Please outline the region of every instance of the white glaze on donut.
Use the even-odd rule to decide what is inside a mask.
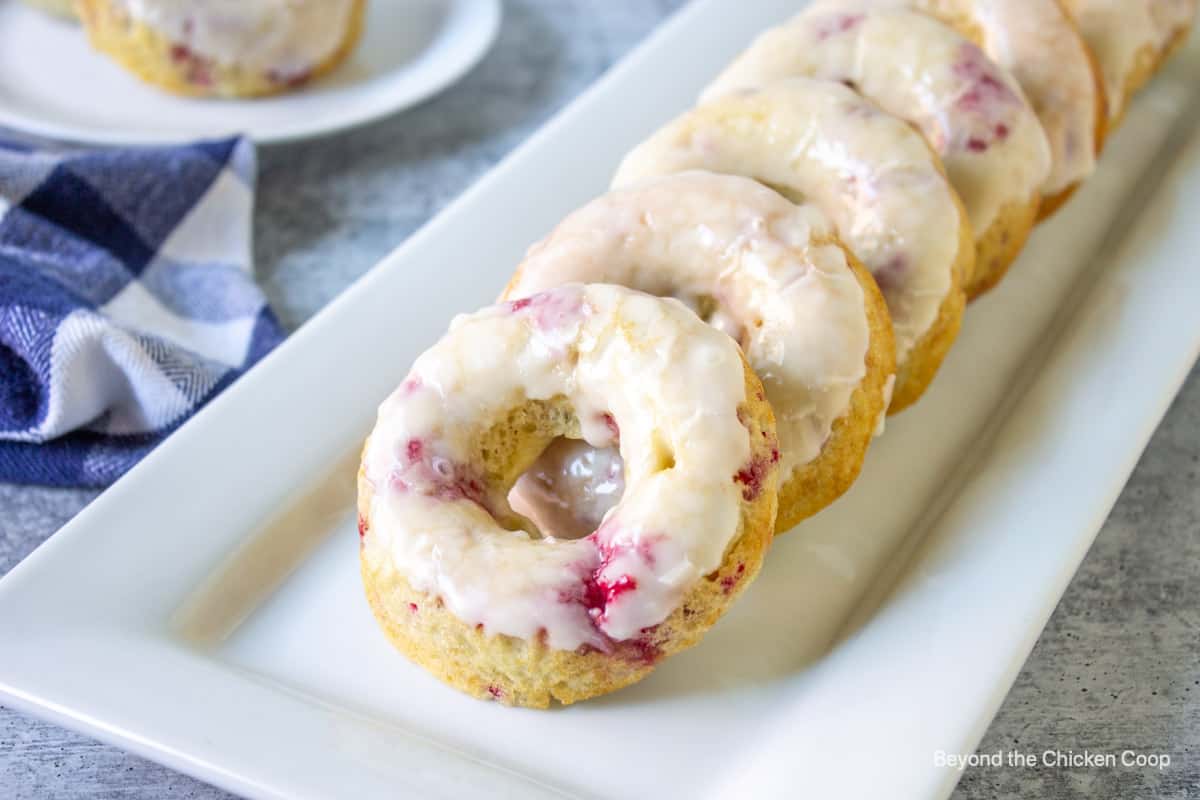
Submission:
[[[983,237],[1004,207],[1014,204],[1024,207],[1039,190],[1050,171],[1050,151],[1044,130],[1013,77],[992,63],[983,51],[945,25],[925,15],[905,10],[884,10],[855,13],[830,12],[813,7],[784,25],[765,32],[707,88],[704,97],[710,99],[737,89],[763,85],[782,78],[804,76],[843,81],[896,116],[915,124],[942,158],[951,182],[962,198],[976,236]]]
[[[1089,54],[1074,25],[1057,0],[820,0],[821,7],[849,12],[883,8],[909,8],[942,17],[969,20],[983,37],[982,46],[991,59],[1014,76],[1039,117],[1052,149],[1052,169],[1042,188],[1045,195],[1056,195],[1091,175],[1096,165],[1097,127],[1102,99]]]
[[[1074,18],[1100,65],[1108,98],[1110,120],[1118,120],[1130,99],[1126,97],[1127,79],[1136,66],[1139,55],[1148,48],[1159,55],[1173,38],[1191,24],[1197,14],[1198,0],[1063,0],[1065,7]]]
[[[547,238],[530,249],[507,293],[515,298],[571,281],[617,283],[662,296],[677,297],[738,341],[764,386],[777,418],[783,480],[820,453],[834,423],[847,412],[851,397],[867,373],[865,363],[870,337],[864,294],[824,214],[811,206],[798,206],[749,178],[700,172],[687,172],[614,190],[569,215]]]
[[[704,325],[684,305],[609,285],[573,285],[455,318],[449,333],[419,358],[406,380],[382,405],[364,455],[365,476],[374,488],[364,558],[395,568],[415,589],[437,596],[463,622],[524,640],[544,635],[549,647],[572,650],[586,644],[603,650],[665,620],[693,583],[719,566],[738,529],[742,499],[756,488],[738,480],[750,464],[749,434],[738,416],[745,397],[744,367],[736,346],[728,337]],[[593,535],[576,540],[535,539],[522,530],[505,530],[489,509],[505,509],[504,487],[490,487],[481,474],[475,441],[482,430],[529,400],[566,397],[580,420],[584,439],[595,448],[612,446],[617,431],[626,480],[625,494]]]
[[[198,56],[228,65],[237,65],[274,76],[282,82],[302,79],[311,70],[333,54],[343,41],[350,21],[354,0],[186,0],[114,0],[134,19],[161,33],[186,51],[187,57]]]
[[[833,221],[842,240],[875,276],[891,312],[898,362],[904,362],[914,345],[931,328],[950,289],[960,243],[961,210],[929,147],[911,127],[844,86],[835,82],[796,78],[716,98],[674,120],[632,151],[623,161],[613,182],[617,187],[648,177],[699,169],[751,177],[775,187],[794,201],[813,203]]]

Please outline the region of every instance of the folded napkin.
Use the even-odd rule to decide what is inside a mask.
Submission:
[[[172,147],[53,153],[0,142],[0,481],[68,486],[104,486],[116,479],[188,417],[278,343],[284,334],[250,275],[255,158],[252,144],[241,138]]]

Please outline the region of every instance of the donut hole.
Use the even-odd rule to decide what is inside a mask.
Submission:
[[[533,525],[541,536],[559,539],[579,539],[587,536],[598,528],[607,514],[622,498],[625,486],[623,461],[616,447],[594,447],[581,439],[562,436],[554,439],[514,483],[507,496],[510,507]]]
[[[812,198],[807,195],[795,187],[772,181],[760,175],[755,175],[755,180],[789,200],[798,205],[806,204],[812,202]]]
[[[479,438],[477,446],[485,477],[490,486],[508,488],[546,448],[549,443],[559,436],[579,437],[579,422],[565,398],[557,397],[547,400],[528,400],[510,409],[506,415],[494,421]]]
[[[747,329],[741,320],[727,308],[721,302],[715,295],[704,293],[677,293],[673,296],[682,302],[694,311],[699,318],[709,325],[727,334],[732,338],[744,349],[746,344],[747,336]]]
[[[674,451],[668,442],[656,433],[651,444],[651,451],[653,455],[653,462],[654,466],[652,472],[656,473],[668,470],[674,468],[676,463]]]
[[[624,464],[616,447],[594,447],[583,440],[580,421],[570,402],[561,396],[546,400],[527,400],[490,425],[477,444],[496,520],[509,529],[521,529],[536,537],[568,540],[585,537],[598,528],[605,514],[620,501],[624,491]]]
[[[719,309],[719,303],[713,295],[709,294],[699,294],[694,296],[690,305],[700,318],[707,323]]]

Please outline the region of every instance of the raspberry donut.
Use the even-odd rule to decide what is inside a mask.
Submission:
[[[693,171],[613,191],[568,216],[546,239],[532,247],[505,291],[505,298],[520,298],[569,281],[614,283],[682,300],[712,325],[734,337],[763,382],[778,423],[781,458],[777,531],[784,531],[830,504],[853,483],[883,412],[894,368],[893,343],[886,309],[874,282],[840,244],[823,214],[811,207],[799,207],[751,179]]]
[[[1083,180],[1093,173],[1104,138],[1107,122],[1105,95],[1098,67],[1076,25],[1057,0],[819,0],[822,7],[850,12],[883,8],[907,8],[933,15],[979,45],[996,64],[1010,72],[1020,85],[1041,122],[1049,142],[1052,156],[1050,174],[1040,188],[1043,196],[1039,214],[1043,220],[1064,203]]]
[[[407,378],[381,406],[377,423],[366,442],[359,478],[361,565],[367,598],[386,634],[401,651],[445,682],[473,696],[512,705],[545,708],[553,699],[568,704],[620,688],[646,676],[660,660],[696,643],[758,572],[775,523],[778,454],[773,416],[760,384],[731,338],[701,322],[684,304],[611,285],[572,285],[456,318],[446,336],[418,358]],[[514,482],[549,444],[561,438],[583,440],[595,448],[619,447],[625,478],[624,494],[590,535],[573,539],[537,530],[510,509],[506,496]]]
[[[148,83],[177,94],[195,96],[249,97],[275,94],[294,89],[334,69],[353,49],[361,33],[365,0],[100,0],[78,0],[76,8],[93,46]]]
[[[965,204],[976,240],[976,263],[965,289],[971,299],[997,284],[1021,249],[1036,219],[1041,188],[1050,170],[1050,148],[1037,117],[1012,76],[992,63],[975,44],[931,17],[907,10],[881,10],[850,14],[818,9],[810,8],[790,22],[762,34],[705,92],[706,99],[787,77],[806,76],[843,81],[888,111],[916,126],[941,157],[951,182]]]
[[[1196,16],[1199,0],[1062,0],[1067,12],[1073,16],[1099,64],[1108,98],[1109,127],[1115,129],[1123,116],[1130,98],[1145,85],[1175,49],[1184,42]]]
[[[812,202],[835,223],[840,238],[871,272],[885,297],[894,329],[897,376],[889,410],[896,412],[915,402],[931,382],[957,334],[964,305],[963,285],[974,261],[973,240],[967,216],[926,141],[911,127],[839,83],[797,78],[719,97],[680,116],[632,151],[619,168],[613,185],[622,186],[649,176],[699,169],[742,175],[760,180],[797,202]],[[789,448],[780,422],[785,455]]]

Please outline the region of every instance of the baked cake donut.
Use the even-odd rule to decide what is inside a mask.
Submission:
[[[1013,76],[993,64],[977,45],[931,17],[907,10],[878,10],[855,13],[831,12],[818,7],[806,10],[790,22],[765,32],[704,93],[706,99],[788,77],[805,76],[841,81],[919,129],[941,157],[950,180],[965,205],[976,240],[976,264],[966,288],[969,299],[976,297],[999,282],[1022,248],[1036,218],[1042,186],[1050,171],[1050,151],[1045,132]]]
[[[603,195],[566,218],[546,239],[532,247],[505,291],[506,299],[523,297],[569,281],[613,283],[684,301],[706,321],[735,339],[762,380],[777,420],[781,457],[777,531],[785,531],[835,500],[855,479],[884,410],[894,370],[893,341],[886,308],[876,286],[855,259],[847,254],[825,216],[813,207],[800,207],[749,178],[693,171],[643,183]]]
[[[695,169],[743,175],[769,185],[796,202],[812,202],[832,220],[842,241],[872,273],[886,300],[894,330],[897,375],[890,411],[898,411],[915,402],[929,385],[958,333],[964,302],[963,286],[974,261],[973,239],[966,212],[944,176],[940,162],[917,131],[838,82],[796,78],[718,97],[678,117],[626,156],[613,183],[618,187],[647,177]]]
[[[77,0],[76,7],[92,45],[147,82],[177,94],[196,96],[250,97],[274,94],[294,89],[334,69],[353,49],[360,35],[366,0],[102,0]]]
[[[1052,156],[1050,174],[1040,188],[1043,196],[1039,214],[1043,220],[1059,208],[1094,170],[1107,126],[1105,95],[1099,68],[1073,20],[1057,0],[819,0],[822,7],[850,12],[881,8],[907,8],[933,15],[979,45],[996,64],[1010,72],[1020,85],[1041,122],[1049,142]]]
[[[621,688],[645,676],[664,658],[695,644],[757,573],[773,534],[778,453],[773,415],[761,385],[731,338],[707,325],[681,303],[614,286],[570,285],[456,318],[446,336],[418,358],[407,378],[382,405],[360,467],[358,501],[362,573],[369,603],[390,640],[404,653],[444,681],[475,697],[528,707],[574,702]],[[594,532],[576,540],[538,532],[510,509],[506,496],[514,482],[549,444],[563,437],[621,450],[625,491]]]
[[[1069,14],[1073,16],[1099,63],[1108,99],[1109,124],[1112,129],[1118,125],[1131,97],[1144,86],[1174,50],[1183,43],[1194,21],[1200,0],[1062,0]]]

